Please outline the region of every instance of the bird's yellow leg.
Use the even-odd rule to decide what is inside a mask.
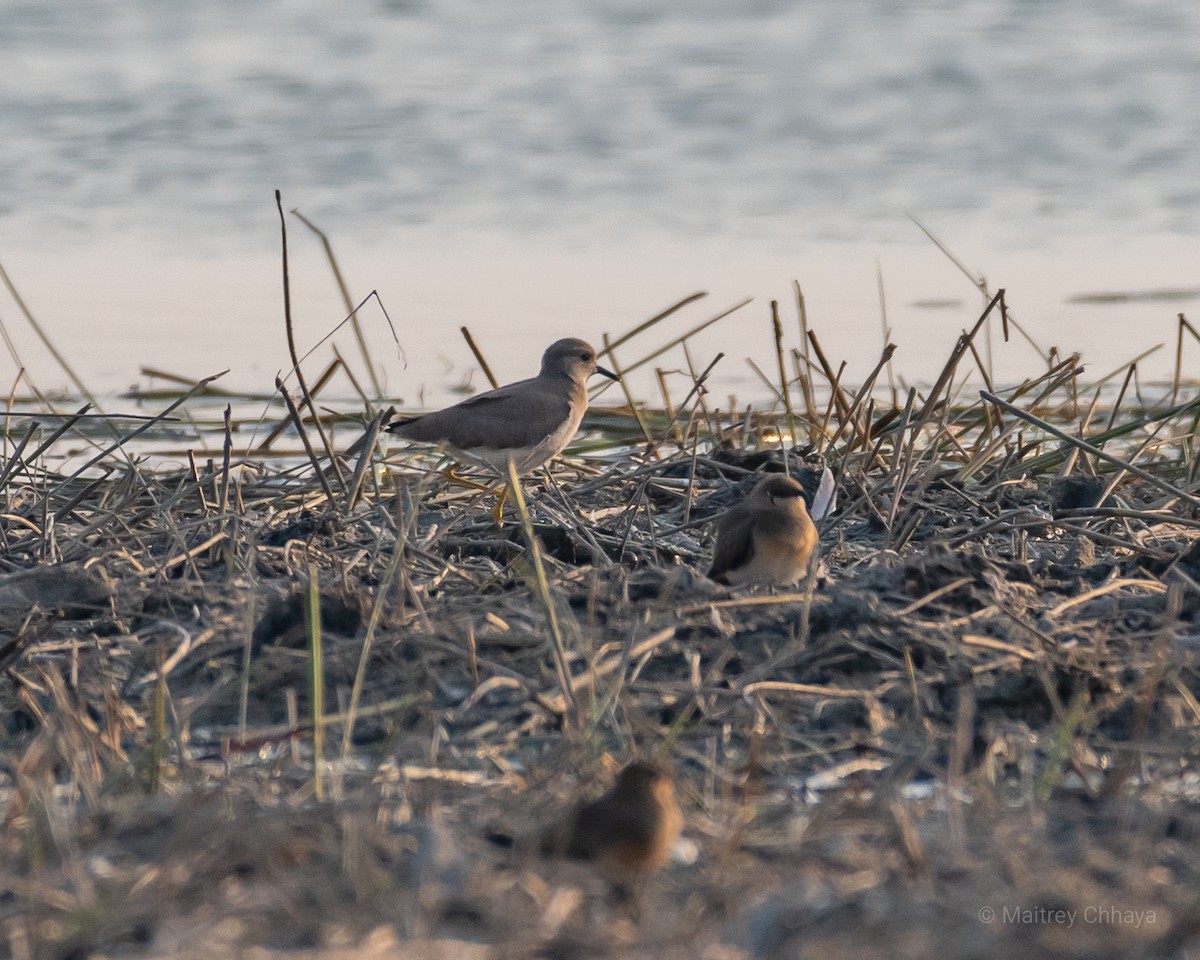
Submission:
[[[457,473],[453,466],[448,466],[439,471],[443,478],[450,482],[473,489],[483,491],[490,489],[488,485],[466,478]]]
[[[502,526],[504,509],[508,494],[508,489],[507,485],[503,485],[499,489],[497,496],[496,502],[491,512],[492,520],[497,527]]]

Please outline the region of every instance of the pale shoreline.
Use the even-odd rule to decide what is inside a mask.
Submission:
[[[977,318],[983,300],[965,276],[923,236],[908,244],[798,245],[795,256],[719,241],[642,238],[618,249],[587,248],[579,238],[548,240],[475,235],[434,237],[415,228],[385,243],[367,245],[332,236],[335,253],[355,299],[377,290],[400,339],[396,348],[380,309],[369,302],[360,315],[375,362],[382,366],[387,392],[414,406],[439,404],[456,384],[484,382],[458,329],[468,325],[500,380],[530,375],[545,344],[570,334],[600,343],[603,332],[617,336],[690,294],[707,290],[708,296],[679,311],[646,338],[660,343],[751,297],[752,302],[692,341],[694,362],[706,365],[721,349],[727,352],[710,385],[715,396],[759,403],[770,396],[744,359],[752,356],[765,371],[774,362],[769,301],[777,298],[788,344],[799,339],[793,280],[803,288],[809,322],[833,363],[847,362],[847,382],[860,382],[875,364],[883,342],[875,264],[882,273],[897,376],[910,383],[933,380],[954,339]],[[229,367],[223,387],[243,391],[269,390],[286,361],[278,235],[256,252],[187,255],[138,238],[72,249],[6,250],[2,263],[30,309],[91,390],[104,395],[138,384],[141,365],[199,378]],[[1195,314],[1200,298],[1200,239],[1162,236],[1099,248],[1079,239],[1050,252],[989,251],[943,238],[969,269],[984,273],[992,290],[1005,286],[1010,311],[1043,349],[1081,352],[1091,375],[1100,376],[1160,343],[1164,346],[1138,366],[1143,380],[1168,380],[1173,373],[1178,312]],[[319,243],[298,221],[289,218],[293,318],[301,352],[342,321],[345,311]],[[5,294],[0,311],[22,360],[41,389],[65,387],[66,379]],[[1006,347],[995,332],[992,346],[996,379],[1027,375],[1033,350],[1018,337]],[[635,380],[634,396],[657,402],[657,389],[649,372]],[[337,339],[346,357],[358,356],[348,329]],[[668,369],[683,362],[677,350],[662,359]],[[642,344],[629,345],[627,362],[639,355]],[[1188,378],[1189,345],[1184,346],[1184,379]]]

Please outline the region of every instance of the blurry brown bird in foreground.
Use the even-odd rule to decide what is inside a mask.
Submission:
[[[673,779],[659,766],[635,760],[623,769],[612,789],[597,799],[580,805],[535,836],[527,836],[528,843],[506,832],[489,832],[486,837],[495,844],[545,856],[562,856],[595,863],[610,881],[619,888],[664,866],[680,838],[682,827],[682,814],[675,797]]]
[[[682,815],[675,797],[672,778],[659,767],[636,760],[624,768],[610,791],[594,801],[581,805],[561,828],[545,838],[547,851],[597,863],[610,879],[621,881],[658,870],[666,863],[681,833]]]
[[[727,512],[718,522],[713,562],[708,574],[713,580],[728,584],[786,585],[795,583],[806,574],[812,554],[818,542],[818,533],[806,507],[802,487],[797,481],[783,474],[771,474],[762,479],[744,501]]]

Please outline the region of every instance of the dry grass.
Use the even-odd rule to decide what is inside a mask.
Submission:
[[[378,438],[381,406],[364,395],[353,446],[338,442],[331,416],[323,439],[275,460],[233,442],[245,420],[211,417],[198,385],[171,408],[185,426],[100,420],[9,421],[3,482],[0,683],[0,919],[6,951],[18,958],[279,955],[332,957],[844,957],[1193,956],[1200,923],[1197,622],[1200,605],[1195,386],[1167,384],[1153,403],[1129,386],[1081,385],[1075,358],[1048,358],[1029,381],[1005,390],[991,383],[973,339],[1004,302],[999,294],[931,389],[895,395],[876,385],[890,349],[866,384],[846,386],[810,330],[790,355],[780,333],[776,412],[714,409],[703,391],[704,363],[679,402],[664,391],[663,410],[594,409],[572,457],[527,485],[518,525],[493,526],[490,496],[446,483],[421,460],[390,457]],[[488,832],[521,833],[607,784],[614,766],[637,754],[673,762],[698,860],[671,865],[631,905],[613,902],[604,880],[576,863],[526,862],[486,842]],[[822,525],[822,565],[815,591],[754,595],[722,591],[704,577],[712,518],[746,492],[758,471],[786,466],[808,482],[828,463],[839,481],[840,509]],[[181,470],[127,453],[147,439],[207,450]],[[311,429],[308,384],[280,438]],[[985,397],[963,387],[983,377]]]

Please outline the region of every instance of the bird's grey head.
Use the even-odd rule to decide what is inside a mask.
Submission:
[[[761,502],[768,502],[773,505],[790,507],[794,504],[804,507],[804,491],[800,484],[794,479],[784,474],[771,474],[761,479],[750,495]]]
[[[541,376],[565,376],[578,383],[584,383],[593,373],[599,373],[614,380],[619,379],[616,375],[598,365],[596,353],[590,345],[582,340],[574,338],[566,338],[553,343],[544,353],[541,366]]]

